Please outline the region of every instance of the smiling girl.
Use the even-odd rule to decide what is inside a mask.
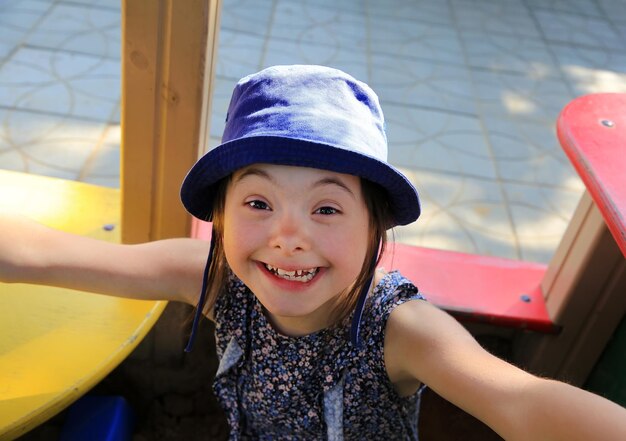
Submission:
[[[6,218],[0,218],[0,280],[57,285],[125,297],[182,301],[198,306],[187,351],[193,344],[197,324],[202,314],[215,321],[219,366],[213,387],[228,416],[231,439],[304,440],[416,439],[420,396],[425,385],[482,421],[508,440],[626,440],[626,410],[602,398],[559,382],[537,378],[487,353],[457,321],[424,300],[413,283],[398,273],[376,270],[389,228],[414,222],[420,215],[419,195],[409,180],[388,163],[383,115],[376,96],[369,87],[341,71],[319,66],[276,66],[242,79],[235,88],[229,108],[222,144],[207,153],[189,172],[182,186],[181,199],[189,212],[200,219],[213,221],[212,244],[190,239],[175,239],[139,245],[115,245],[73,236]]]
[[[362,268],[367,248],[369,217],[358,177],[308,168],[263,164],[257,164],[236,172],[229,185],[224,210],[224,253],[231,269],[238,276],[270,313],[272,324],[283,334],[301,336],[326,328],[333,323],[333,310],[338,294],[353,283]]]

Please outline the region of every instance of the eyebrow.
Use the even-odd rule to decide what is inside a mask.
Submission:
[[[249,176],[258,176],[266,179],[274,183],[276,183],[272,176],[263,170],[258,168],[252,167],[248,167],[243,171],[235,178],[235,182],[239,182],[245,178]]]
[[[351,195],[356,200],[356,196],[348,186],[338,178],[330,177],[325,177],[315,182],[312,187],[319,187],[327,185],[335,185],[343,189]]]
[[[335,185],[349,193],[352,197],[356,199],[356,195],[354,193],[341,179],[334,177],[329,176],[320,179],[312,184],[311,188],[322,187],[328,185]],[[268,180],[273,183],[276,183],[276,181],[270,174],[263,170],[255,167],[248,167],[235,177],[235,182],[239,182],[245,178],[249,176],[258,176]]]

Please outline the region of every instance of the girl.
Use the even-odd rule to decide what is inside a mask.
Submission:
[[[275,66],[239,81],[230,102],[222,144],[205,155],[191,170],[182,185],[181,198],[190,214],[213,222],[211,245],[191,239],[166,240],[140,245],[114,245],[62,234],[39,226],[20,224],[5,218],[0,226],[0,280],[44,283],[128,297],[184,301],[198,306],[187,351],[191,348],[201,313],[215,321],[219,364],[213,387],[228,416],[232,439],[295,440],[416,439],[420,392],[425,385],[484,422],[507,440],[626,440],[626,411],[612,402],[562,383],[534,377],[490,355],[450,316],[423,300],[414,285],[399,274],[375,270],[389,228],[414,222],[420,214],[418,195],[411,183],[386,161],[387,148],[382,111],[372,89],[341,71],[317,66]],[[20,250],[9,247],[18,234]]]

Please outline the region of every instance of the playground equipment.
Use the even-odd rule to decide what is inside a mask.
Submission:
[[[431,300],[462,320],[471,320],[537,331],[521,335],[515,345],[517,361],[536,371],[582,384],[626,311],[626,94],[599,94],[578,98],[565,108],[558,121],[559,140],[588,188],[551,263],[546,265],[398,245],[384,263],[386,269],[399,268],[414,281]],[[139,29],[126,22],[123,119],[125,123],[124,145],[133,145],[124,152],[122,214],[119,210],[120,192],[79,183],[0,171],[0,210],[22,213],[51,226],[105,240],[119,241],[121,223],[129,242],[158,239],[180,230],[188,234],[188,221],[177,215],[167,216],[181,179],[180,170],[186,170],[195,156],[198,140],[203,138],[201,116],[207,113],[207,86],[199,100],[196,86],[201,82],[209,83],[210,75],[186,81],[172,66],[189,64],[168,56],[185,53],[187,42],[170,39],[165,45],[147,42],[133,33]],[[143,302],[26,285],[0,285],[0,439],[14,439],[61,411],[100,381],[135,348],[160,316],[166,302]],[[175,8],[159,16],[159,9],[167,2],[124,2],[125,18],[147,17],[155,23],[170,25],[165,32],[158,28],[148,35],[200,35],[205,44],[197,44],[192,71],[197,74],[200,58],[204,63],[207,29],[201,32],[186,22],[195,16]],[[207,226],[196,222],[192,236],[207,238]],[[212,2],[196,0],[191,10],[206,8]],[[165,46],[168,58],[154,55]],[[141,102],[151,110],[147,115],[137,104]],[[145,126],[153,137],[140,136]],[[167,218],[177,219],[175,227],[166,223]],[[166,173],[175,163],[178,173]],[[191,95],[197,98],[189,105],[184,104]],[[136,99],[130,99],[132,93],[144,94]]]

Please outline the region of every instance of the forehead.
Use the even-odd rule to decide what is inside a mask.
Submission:
[[[247,166],[234,172],[232,176],[231,182],[237,183],[249,177],[254,176],[264,179],[277,184],[285,184],[285,183],[309,185],[328,184],[334,184],[343,187],[348,187],[348,189],[353,191],[361,188],[361,178],[352,175],[314,168],[271,164],[258,163]]]

